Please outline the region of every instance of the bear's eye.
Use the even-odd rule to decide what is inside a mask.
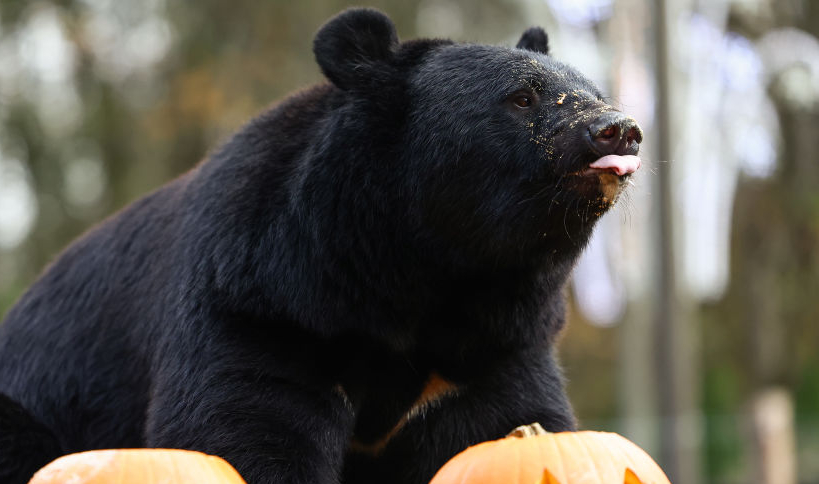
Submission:
[[[522,109],[529,108],[533,104],[533,100],[531,96],[525,94],[521,94],[514,97],[512,101],[518,108],[524,108]]]
[[[538,94],[527,88],[523,88],[508,94],[505,98],[503,102],[508,109],[521,115],[539,105],[540,99]]]

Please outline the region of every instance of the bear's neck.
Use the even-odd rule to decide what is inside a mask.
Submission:
[[[564,323],[563,289],[575,258],[572,253],[540,258],[514,267],[453,267],[427,255],[404,236],[396,225],[401,220],[385,218],[376,212],[366,213],[341,206],[329,196],[299,201],[278,226],[271,272],[284,282],[270,297],[274,304],[305,329],[330,337],[342,334],[358,333],[387,344],[397,352],[420,351],[467,356],[502,347],[511,349],[551,340]],[[419,348],[422,341],[429,348]]]
[[[196,201],[203,220],[223,232],[194,242],[207,253],[220,254],[209,278],[196,285],[226,297],[210,298],[235,305],[218,310],[246,314],[259,320],[286,321],[321,337],[360,334],[389,345],[396,351],[415,351],[419,341],[432,341],[451,352],[461,345],[463,352],[489,346],[511,347],[532,344],[552,337],[563,323],[563,287],[580,248],[575,244],[565,247],[558,240],[553,250],[540,250],[544,256],[510,265],[473,264],[469,267],[444,262],[407,235],[405,216],[389,211],[400,204],[395,193],[375,191],[377,178],[389,175],[372,153],[349,153],[350,149],[366,149],[367,142],[356,142],[354,132],[343,134],[343,126],[330,126],[338,135],[324,145],[318,142],[311,144],[309,157],[267,159],[250,149],[264,144],[263,135],[280,114],[276,111],[260,118],[233,139],[225,152],[233,153],[230,158],[218,153],[195,174],[197,184],[214,184],[208,192],[219,196]],[[232,191],[225,191],[225,180],[239,180]],[[345,159],[332,159],[335,153],[345,153]],[[347,150],[338,149],[331,143],[343,143]],[[361,160],[349,169],[349,159]],[[207,274],[199,266],[194,274]],[[343,173],[333,167],[348,166]]]

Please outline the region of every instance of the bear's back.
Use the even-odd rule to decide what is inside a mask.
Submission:
[[[159,322],[164,303],[157,299],[167,281],[163,249],[172,243],[172,221],[176,206],[169,200],[182,180],[177,181],[138,201],[90,231],[63,252],[9,312],[0,329],[0,392],[19,402],[42,422],[65,439],[61,443],[64,449],[132,445],[141,443],[132,437],[140,434],[141,420],[147,400],[150,351],[146,337]]]
[[[331,109],[333,87],[325,84],[292,95],[253,120],[205,162],[165,186],[135,202],[87,232],[63,251],[7,314],[0,328],[0,392],[14,399],[59,436],[66,452],[91,448],[144,446],[142,439],[146,411],[149,401],[151,368],[157,364],[156,346],[180,309],[180,300],[192,291],[188,285],[198,281],[196,271],[207,272],[207,267],[191,267],[203,259],[201,241],[222,239],[240,224],[236,219],[217,216],[226,212],[219,207],[235,205],[239,197],[252,207],[255,187],[264,186],[266,195],[287,201],[286,184],[317,133],[317,124]]]

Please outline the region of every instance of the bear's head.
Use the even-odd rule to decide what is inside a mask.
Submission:
[[[392,21],[378,11],[367,9],[347,10],[329,21],[317,34],[313,48],[320,68],[346,99],[338,109],[337,135],[359,150],[360,156],[339,163],[357,165],[353,171],[361,175],[361,191],[373,191],[360,197],[391,205],[388,215],[399,218],[406,237],[413,238],[439,256],[466,264],[510,265],[531,262],[532,258],[566,253],[575,256],[587,241],[594,223],[615,201],[640,162],[636,155],[643,135],[635,121],[606,103],[595,85],[575,69],[550,57],[547,36],[541,28],[527,29],[515,48],[455,43],[445,40],[419,40],[399,43]]]

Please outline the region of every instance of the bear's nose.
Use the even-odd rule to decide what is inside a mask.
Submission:
[[[642,130],[633,118],[617,112],[608,112],[599,117],[588,126],[590,144],[594,151],[601,156],[612,154],[621,155],[636,155],[639,150],[639,145],[642,140]]]

